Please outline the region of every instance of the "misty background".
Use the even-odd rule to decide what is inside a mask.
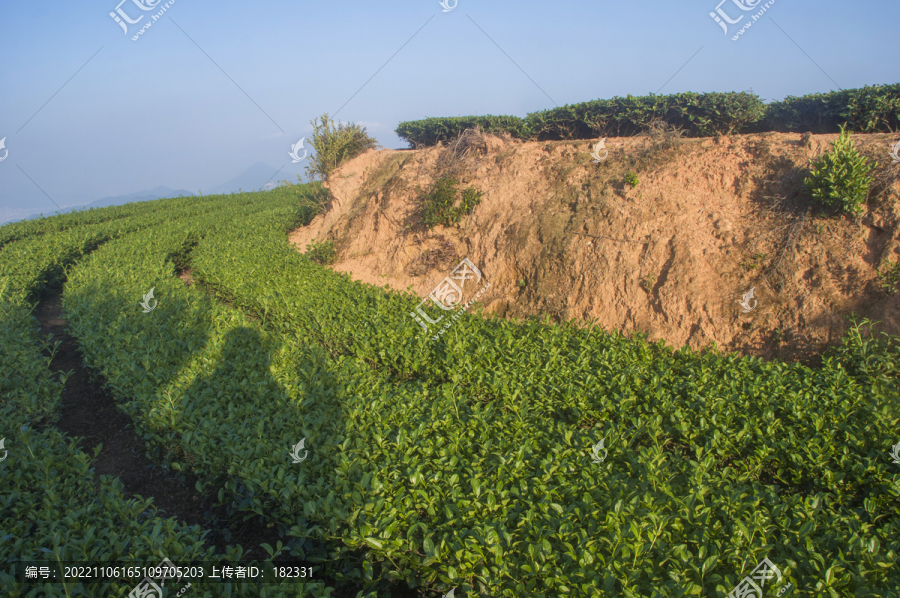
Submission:
[[[161,1],[150,11],[141,11],[134,0],[90,0],[86,2],[2,3],[0,10],[0,137],[9,153],[0,164],[0,223],[92,203],[95,207],[169,196],[247,191],[305,175],[306,160],[293,165],[288,154],[293,144],[312,133],[311,121],[326,112],[338,121],[359,123],[387,149],[408,147],[393,131],[399,122],[439,116],[516,115],[594,99],[654,93],[753,91],[765,101],[833,90],[899,82],[900,67],[891,43],[900,8],[896,0],[876,0],[863,5],[827,0],[815,3],[777,1],[735,42],[731,38],[750,17],[728,0],[720,8],[733,18],[746,15],[725,34],[710,15],[720,0],[646,1],[633,3],[461,0],[447,13],[436,0],[325,2],[272,0],[203,2],[177,0],[134,42],[132,38],[167,2]],[[128,35],[110,15],[118,7],[138,24],[128,24]]]

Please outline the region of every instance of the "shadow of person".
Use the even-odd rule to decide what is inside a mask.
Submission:
[[[340,383],[325,352],[321,348],[303,346],[257,328],[239,324],[211,336],[203,355],[197,362],[197,372],[180,405],[179,437],[170,454],[198,473],[206,495],[219,497],[218,506],[225,507],[229,515],[228,528],[255,545],[246,547],[246,558],[269,559],[269,554],[258,547],[262,541],[274,546],[280,538],[304,559],[310,552],[325,555],[329,549],[315,542],[307,531],[326,521],[334,508],[323,503],[335,481],[340,459],[338,441],[343,438],[344,427],[340,399]],[[248,533],[245,523],[257,533]]]

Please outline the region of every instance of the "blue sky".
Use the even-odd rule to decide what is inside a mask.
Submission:
[[[134,42],[132,37],[167,1],[144,13],[134,2],[154,3],[158,0],[127,0],[119,7],[132,19],[146,15],[126,33],[110,16],[120,0],[76,2],[0,3],[0,133],[10,154],[0,164],[0,220],[57,210],[51,199],[64,208],[104,196],[126,194],[160,186],[197,191],[225,182],[259,161],[283,169],[275,180],[303,173],[307,161],[292,165],[288,156],[291,145],[311,132],[310,121],[324,112],[365,125],[384,148],[407,147],[393,132],[399,122],[433,116],[508,114],[521,116],[557,105],[632,94],[752,90],[766,101],[835,89],[899,82],[895,26],[900,10],[897,0],[875,0],[864,4],[824,0],[813,4],[778,0],[735,42],[730,37],[755,11],[743,12],[728,0],[720,8],[733,19],[745,15],[726,35],[710,16],[720,0],[613,2],[606,0],[558,2],[461,0],[446,14],[436,0],[343,2],[257,0],[253,2],[177,0]]]

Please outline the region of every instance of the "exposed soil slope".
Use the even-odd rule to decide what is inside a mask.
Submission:
[[[332,239],[339,254],[335,268],[361,281],[400,290],[408,288],[424,298],[464,256],[473,261],[493,284],[483,300],[486,313],[515,318],[548,315],[555,320],[595,321],[604,328],[645,333],[670,345],[702,348],[714,342],[721,348],[768,357],[809,361],[843,335],[851,312],[883,322],[875,329],[900,335],[900,295],[882,291],[875,271],[890,259],[899,260],[900,165],[891,163],[887,148],[895,139],[888,135],[852,135],[855,147],[879,162],[866,214],[858,219],[834,216],[812,206],[802,185],[809,160],[829,150],[836,135],[765,134],[682,140],[672,133],[607,139],[608,158],[597,164],[589,156],[594,141],[519,142],[487,136],[472,139],[464,156],[445,146],[418,150],[372,150],[343,165],[328,180],[333,202],[310,225],[291,232],[290,239],[301,252],[312,239]],[[456,174],[462,187],[473,186],[485,193],[482,201],[457,227],[425,228],[419,202],[423,192],[442,174]],[[753,287],[757,306],[746,314],[737,302]],[[640,182],[634,189],[623,181],[628,169],[636,173]]]

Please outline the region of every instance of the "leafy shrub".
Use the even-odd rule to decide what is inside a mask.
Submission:
[[[871,333],[866,337],[861,330],[867,327],[871,330],[872,325],[879,323],[864,319],[858,322],[855,315],[850,315],[851,326],[846,333],[842,344],[828,352],[825,361],[839,366],[853,376],[862,378],[867,384],[880,378],[885,378],[900,382],[900,339],[881,333],[884,339],[875,338]]]
[[[888,260],[883,268],[877,269],[877,275],[882,289],[888,293],[891,294],[897,291],[900,284],[900,261],[895,262]]]
[[[811,162],[811,176],[804,179],[804,183],[815,201],[827,207],[836,207],[845,213],[856,214],[862,212],[872,180],[867,174],[878,164],[871,165],[866,157],[860,155],[854,147],[848,134],[842,126],[840,137],[832,143],[832,150],[821,157]]]
[[[624,178],[624,182],[634,188],[638,185],[639,181],[635,173],[630,171],[626,173]]]
[[[134,419],[138,434],[151,441],[153,424],[170,418],[172,403],[160,410],[137,413],[136,406],[141,399],[153,401],[164,395],[171,399],[166,387],[180,372],[189,374],[182,381],[189,387],[195,375],[183,368],[200,350],[209,349],[208,339],[220,340],[218,327],[245,341],[239,352],[247,357],[227,362],[230,369],[241,370],[237,362],[251,361],[254,350],[264,343],[252,335],[233,333],[244,325],[226,316],[202,293],[192,293],[174,277],[174,267],[168,256],[180,252],[188,240],[215,233],[220,224],[273,212],[270,194],[258,193],[248,202],[217,197],[215,212],[191,218],[177,218],[153,228],[151,243],[145,235],[126,235],[104,244],[70,272],[62,305],[69,317],[69,332],[83,343],[85,364],[96,368],[123,409]],[[89,459],[79,454],[81,484],[72,484],[71,475],[57,476],[62,458],[39,446],[32,450],[41,460],[27,459],[31,471],[19,466],[14,480],[5,478],[0,467],[0,504],[19,506],[8,514],[21,520],[23,528],[32,536],[25,551],[15,542],[6,544],[15,558],[58,558],[64,561],[82,560],[89,554],[93,562],[152,560],[155,565],[163,554],[175,562],[222,559],[203,547],[204,532],[198,527],[180,526],[175,518],[163,519],[151,511],[150,501],[123,498],[119,481],[116,495],[97,495]],[[299,595],[321,596],[328,589],[260,587],[257,583],[241,581],[233,584],[192,583],[191,591],[199,596],[266,596],[283,598]],[[136,306],[124,307],[124,299],[137,293],[147,280],[155,280],[161,303],[150,319],[128,316],[141,310]],[[167,440],[167,450],[156,451],[157,461],[170,460],[205,431],[192,425]],[[70,587],[71,595],[124,597],[134,582],[118,581],[101,587]],[[124,346],[143,346],[146,356],[132,356],[139,365],[132,371],[108,360],[107,350],[112,347],[121,354]],[[292,195],[284,194],[273,203],[281,224],[292,227],[299,213]],[[116,279],[114,289],[103,290],[103,269],[114,263],[128,263],[135,268]],[[27,496],[21,491],[22,470],[31,477],[41,476],[50,483]],[[121,390],[133,374],[147,375],[132,394]],[[240,507],[244,498],[229,491],[227,503]],[[228,549],[228,560],[237,560],[243,551],[238,547]],[[39,595],[64,596],[57,584]],[[59,517],[59,504],[68,505],[65,521]],[[220,396],[236,396],[240,389],[232,387]],[[41,519],[32,514],[43,499]],[[98,337],[98,326],[105,326],[106,340]],[[82,497],[83,508],[73,501],[72,495]],[[235,413],[235,419],[247,419],[248,413]],[[2,495],[4,489],[12,493],[13,501]],[[53,549],[54,555],[41,555],[45,548]],[[179,471],[185,468],[176,462],[171,466]],[[125,317],[108,317],[125,310]],[[7,586],[0,572],[0,584]],[[205,490],[197,483],[198,493]]]
[[[469,213],[474,207],[480,203],[483,193],[472,187],[467,188],[462,191],[462,197],[457,200],[459,193],[456,187],[458,183],[454,178],[444,177],[437,180],[433,187],[422,197],[422,206],[426,225],[430,228],[438,225],[451,226],[458,223],[463,215]]]
[[[311,144],[317,152],[309,157],[309,165],[306,170],[310,179],[318,179],[327,180],[330,173],[344,162],[353,158],[370,149],[377,147],[377,141],[367,135],[366,128],[355,124],[340,124],[334,127],[334,121],[330,120],[327,113],[321,116],[322,122],[317,119],[311,122],[314,129]]]
[[[322,242],[317,242],[314,238],[311,243],[306,246],[307,256],[313,261],[321,265],[330,265],[334,263],[336,259],[336,253],[332,240],[326,240]]]

